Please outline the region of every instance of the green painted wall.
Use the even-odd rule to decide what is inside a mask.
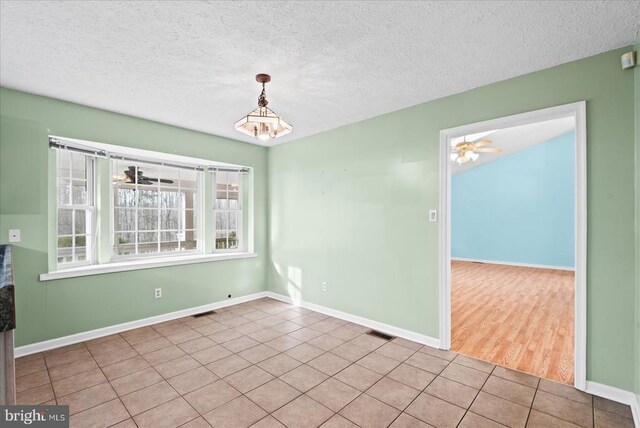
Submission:
[[[587,100],[588,143],[588,379],[628,390],[634,390],[635,278],[634,205],[634,107],[634,74],[621,71],[620,57],[625,48],[512,79],[370,119],[269,149],[270,265],[267,272],[269,290],[299,296],[308,301],[436,337],[438,333],[438,251],[439,225],[427,221],[428,210],[438,207],[439,177],[439,130],[447,128],[582,100]],[[321,292],[321,281],[328,282],[328,293]]]
[[[634,78],[635,116],[635,151],[636,173],[635,179],[636,199],[636,297],[635,342],[636,346],[635,355],[635,390],[637,400],[640,406],[640,66],[636,66],[633,72]],[[636,54],[638,60],[640,53],[640,34],[636,40],[635,47]]]
[[[229,294],[236,297],[264,290],[267,259],[267,157],[266,148],[56,100],[0,88],[0,243],[7,243],[7,229],[20,228],[23,241],[13,247],[17,286],[17,317],[16,342],[18,346],[222,300]],[[255,167],[255,248],[259,258],[215,262],[109,274],[39,283],[38,275],[48,271],[48,188],[55,189],[49,179],[49,159],[48,138],[50,134],[165,152]],[[163,298],[154,300],[152,290],[162,286]]]
[[[620,70],[619,57],[627,48],[462,93],[268,149],[161,124],[6,89],[0,88],[0,243],[6,243],[8,228],[21,228],[23,241],[14,248],[18,284],[18,346],[225,299],[228,294],[239,296],[268,289],[297,296],[309,301],[433,336],[438,337],[438,224],[427,222],[427,211],[438,206],[438,134],[440,129],[581,100],[588,101],[589,295],[588,379],[640,393],[640,273],[634,271],[640,244],[629,231],[634,225],[634,208],[640,212],[640,179],[634,175],[634,161],[640,166],[640,131],[633,129],[638,112],[638,69],[631,73]],[[258,258],[154,269],[39,283],[37,275],[47,271],[48,259],[48,133],[252,166],[255,170],[255,245]],[[163,299],[153,300],[151,290],[163,286]],[[328,282],[329,292],[321,293],[321,281]],[[636,158],[629,156],[636,145]]]

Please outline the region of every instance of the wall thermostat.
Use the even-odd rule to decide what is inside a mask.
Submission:
[[[625,70],[632,68],[636,65],[636,55],[635,51],[631,51],[626,53],[621,56],[621,59],[622,69]]]

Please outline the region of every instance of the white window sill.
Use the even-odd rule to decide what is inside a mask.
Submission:
[[[162,267],[191,264],[236,259],[253,258],[257,257],[257,253],[218,253],[216,254],[201,254],[189,256],[172,257],[168,257],[160,259],[129,261],[87,266],[65,269],[47,273],[40,274],[39,281],[46,281],[69,278],[94,275],[117,272],[155,268]]]

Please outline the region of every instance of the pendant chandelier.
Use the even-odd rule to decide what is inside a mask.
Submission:
[[[287,122],[266,106],[268,105],[265,91],[265,84],[271,81],[271,77],[267,74],[257,74],[256,81],[262,84],[262,91],[258,99],[258,108],[252,111],[235,123],[235,129],[243,133],[254,137],[262,141],[264,141],[282,136],[292,132],[292,125]]]

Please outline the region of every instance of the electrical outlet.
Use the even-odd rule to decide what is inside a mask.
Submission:
[[[437,222],[437,210],[434,209],[429,211],[429,221],[432,222]]]
[[[162,292],[161,288],[156,288],[154,294],[155,298],[157,299],[162,297]]]
[[[327,282],[322,282],[322,290],[323,292],[327,292],[328,290]]]

